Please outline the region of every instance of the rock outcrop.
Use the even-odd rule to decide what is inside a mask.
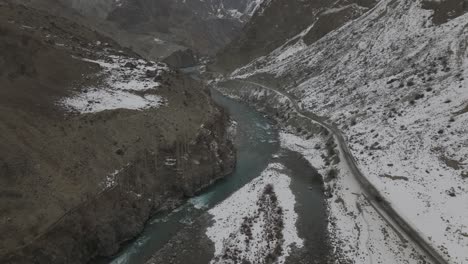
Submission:
[[[0,3],[0,49],[5,52],[0,59],[0,201],[0,263],[86,263],[94,257],[114,254],[122,243],[137,235],[151,215],[158,211],[171,209],[176,204],[229,173],[234,166],[234,150],[226,129],[229,125],[229,118],[211,99],[209,93],[201,84],[161,64],[144,60],[105,37],[76,23],[12,3]],[[146,70],[157,69],[154,76],[148,76]],[[134,66],[125,67],[126,61]]]
[[[139,54],[147,58],[156,59],[163,59],[178,50],[190,49],[205,56],[214,54],[232,40],[240,31],[243,26],[250,18],[262,0],[209,0],[205,1],[195,0],[151,0],[121,0],[117,1],[111,0],[97,1],[87,0],[16,0],[23,3],[52,12],[57,15],[72,18],[110,36],[124,46],[130,47]]]
[[[185,68],[194,66],[198,63],[197,58],[193,51],[189,49],[185,49],[187,50],[179,50],[173,53],[164,59],[163,61],[172,67],[177,68]]]
[[[266,55],[283,44],[291,38],[293,38],[308,27],[312,27],[309,38],[317,39],[336,28],[357,17],[375,5],[376,0],[347,0],[335,1],[321,0],[317,1],[287,0],[272,0],[270,1],[264,1],[259,7],[256,13],[248,22],[240,34],[230,43],[217,54],[217,61],[214,66],[218,70],[228,72],[233,70],[247,63],[256,58]],[[326,15],[337,11],[341,12],[331,17]]]

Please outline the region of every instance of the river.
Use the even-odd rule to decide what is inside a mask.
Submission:
[[[311,166],[298,154],[281,148],[277,128],[270,120],[246,105],[226,97],[214,90],[211,95],[217,103],[226,109],[238,125],[235,143],[237,150],[237,163],[233,174],[219,181],[215,184],[170,213],[155,215],[149,222],[139,237],[124,247],[121,251],[110,263],[115,264],[143,264],[152,256],[160,254],[157,259],[166,262],[169,258],[172,263],[208,263],[213,256],[214,247],[205,234],[206,228],[213,224],[207,211],[259,176],[269,164],[274,162],[283,164],[291,181],[290,188],[295,197],[296,201],[294,208],[298,216],[296,225],[300,236],[304,241],[304,248],[296,250],[292,256],[288,259],[288,263],[300,262],[306,259],[321,262],[329,253],[326,241],[326,230],[327,220],[321,178]]]

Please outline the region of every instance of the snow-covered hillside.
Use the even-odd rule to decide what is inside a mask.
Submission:
[[[327,118],[331,122],[335,123],[346,134],[348,143],[364,175],[379,189],[394,208],[449,260],[453,263],[468,263],[468,140],[468,13],[449,17],[445,23],[434,23],[432,10],[423,9],[421,1],[383,0],[368,12],[308,46],[305,37],[315,26],[312,25],[291,41],[269,54],[235,71],[231,77],[258,80],[261,75],[269,84],[277,86],[298,100],[306,110]]]
[[[188,1],[196,2],[200,2],[199,5],[207,5],[206,10],[210,10],[210,14],[211,14],[221,19],[234,19],[238,20],[243,23],[247,22],[257,9],[264,0],[211,0],[207,1],[203,0],[181,0],[185,3]]]
[[[176,8],[180,9],[183,7],[197,15],[202,19],[209,19],[213,18],[224,19],[236,19],[243,23],[247,21],[253,14],[258,7],[264,0],[178,0],[172,2],[172,8],[176,7]],[[142,5],[146,5],[150,9],[157,7],[161,9],[166,9],[169,5],[164,1],[156,1],[152,3],[142,2]],[[127,4],[129,4],[133,1],[127,0],[114,0],[115,6],[120,7]],[[76,2],[87,2],[80,0],[63,0],[66,1],[70,1],[76,4]]]
[[[62,98],[60,103],[69,109],[82,113],[94,113],[107,110],[120,109],[130,109],[134,110],[141,109],[156,108],[160,106],[164,103],[164,99],[157,94],[157,90],[161,85],[162,75],[170,69],[164,64],[158,64],[141,59],[131,58],[124,56],[101,54],[106,59],[98,60],[82,59],[88,62],[98,64],[102,70],[100,77],[104,79],[99,85],[89,87],[69,98]]]
[[[256,11],[252,18],[246,24],[240,34],[217,54],[216,60],[215,69],[227,72],[243,65],[255,59],[268,54],[283,44],[286,39],[293,37],[311,25],[314,25],[309,34],[303,39],[308,43],[339,27],[348,21],[360,16],[374,6],[377,0],[357,0],[335,1],[322,0],[318,1],[288,0],[269,0],[263,2],[257,6]]]

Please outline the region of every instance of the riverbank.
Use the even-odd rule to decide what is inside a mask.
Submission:
[[[139,238],[125,249],[112,263],[141,264],[151,257],[147,263],[203,263],[216,262],[215,256],[226,249],[219,243],[229,236],[237,236],[240,242],[247,232],[241,226],[245,218],[259,216],[261,220],[263,213],[273,207],[257,204],[257,198],[263,201],[271,201],[271,193],[264,199],[260,199],[266,187],[271,184],[278,200],[291,202],[278,204],[285,217],[279,215],[269,220],[282,221],[285,228],[279,234],[285,237],[295,238],[274,245],[281,245],[282,252],[277,256],[289,263],[300,263],[309,259],[317,259],[321,263],[327,263],[333,255],[328,245],[327,216],[323,193],[323,183],[321,178],[300,154],[280,148],[277,127],[261,114],[241,103],[223,96],[213,90],[213,96],[220,105],[225,107],[237,124],[237,138],[235,142],[238,153],[236,169],[232,175],[220,181],[170,214],[154,218]],[[260,221],[258,226],[252,229],[252,238],[248,245],[243,245],[242,253],[237,256],[246,258],[254,256],[263,257],[268,256],[268,250],[261,250],[262,246],[258,242],[268,239],[268,232],[280,227],[276,225],[271,225],[271,221]],[[226,224],[230,227],[226,230],[220,227]],[[256,234],[253,230],[266,230]],[[280,195],[286,194],[287,199]],[[252,252],[258,252],[252,256]]]
[[[311,43],[309,36],[315,33],[317,24],[311,24],[302,28],[302,32],[278,45],[274,51],[250,62],[233,72],[230,77],[259,83],[271,87],[292,98],[301,105],[304,113],[313,113],[326,118],[327,122],[339,129],[357,166],[367,180],[379,192],[382,199],[401,218],[393,217],[404,229],[413,230],[413,241],[420,244],[438,263],[455,263],[460,264],[468,262],[468,233],[466,222],[468,215],[468,167],[466,161],[468,157],[468,107],[468,50],[466,45],[468,36],[468,16],[466,12],[466,1],[404,1],[384,0],[376,2],[375,6],[356,19],[349,22]],[[337,12],[332,16],[339,17]]]
[[[280,93],[244,82],[238,83],[234,81],[217,83],[222,91],[230,96],[246,102],[276,119],[286,132],[282,136],[282,146],[302,153],[321,174],[324,178],[327,198],[327,206],[330,212],[328,229],[331,235],[335,254],[349,261],[365,260],[370,261],[391,259],[397,262],[417,263],[421,258],[429,262],[423,253],[419,252],[398,229],[394,229],[394,223],[387,222],[387,218],[381,216],[381,212],[375,208],[366,195],[366,191],[362,189],[360,183],[353,175],[349,167],[343,161],[347,161],[338,147],[334,137],[328,130],[296,112],[298,106]]]
[[[331,251],[328,242],[326,207],[323,197],[323,184],[320,177],[304,158],[298,153],[282,149],[278,153],[274,154],[270,164],[259,176],[208,211],[180,232],[150,259],[146,264],[167,263],[222,263],[229,262],[240,263],[244,262],[257,263],[272,261],[276,263],[308,263],[313,260],[317,263],[335,263],[339,260]]]
[[[273,124],[261,115],[246,106],[224,97],[213,91],[212,96],[217,103],[224,107],[236,124],[236,136],[234,140],[236,151],[236,164],[233,174],[217,182],[172,212],[161,215],[157,215],[150,221],[137,239],[125,247],[110,263],[127,263],[131,264],[144,263],[156,252],[173,244],[174,237],[186,232],[194,236],[199,233],[204,235],[204,231],[182,231],[187,227],[194,225],[198,218],[208,210],[259,175],[266,167],[272,158],[272,154],[277,152],[279,145],[277,133],[274,129]],[[175,250],[169,256],[176,254],[182,256],[182,248],[180,252]],[[184,246],[196,246],[195,243],[188,243]],[[196,254],[200,250],[193,250]],[[201,224],[206,227],[206,223]]]

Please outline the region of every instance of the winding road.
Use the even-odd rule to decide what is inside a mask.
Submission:
[[[349,170],[362,187],[364,195],[371,205],[376,211],[398,234],[403,233],[427,255],[434,263],[441,264],[450,264],[433,245],[429,243],[417,229],[411,225],[392,207],[391,203],[384,199],[380,192],[363,174],[358,167],[357,163],[346,142],[346,138],[336,125],[325,122],[316,116],[303,110],[296,101],[296,100],[289,95],[277,90],[255,82],[236,79],[230,79],[233,81],[258,87],[270,91],[286,98],[292,105],[295,111],[299,116],[319,125],[328,130],[333,136]]]

